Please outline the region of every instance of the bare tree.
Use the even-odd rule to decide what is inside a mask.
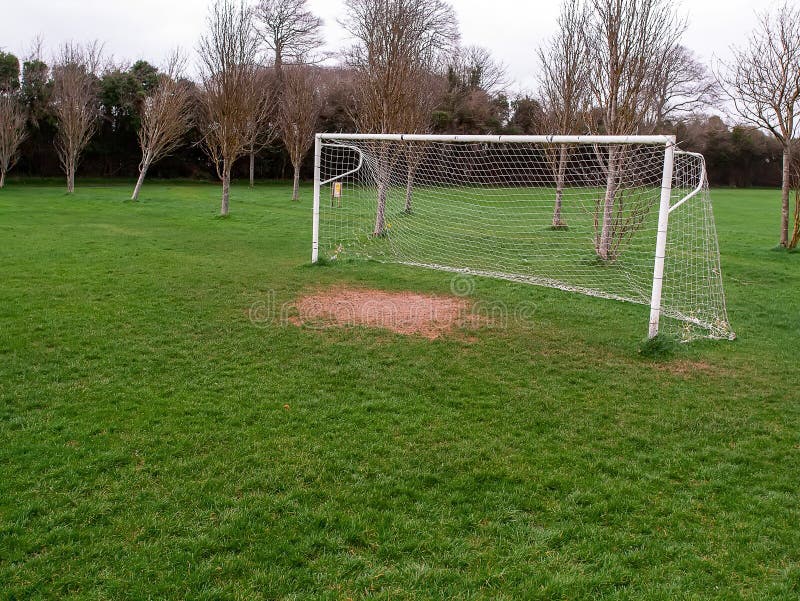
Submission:
[[[97,80],[96,72],[100,65],[101,55],[101,46],[93,44],[83,47],[72,44],[65,44],[61,49],[53,70],[53,84],[52,103],[58,124],[58,132],[56,138],[56,145],[61,164],[67,178],[67,190],[70,194],[74,192],[75,184],[75,173],[83,151],[95,132],[98,116]]]
[[[9,91],[0,91],[0,190],[5,186],[6,174],[16,163],[19,158],[19,147],[26,137],[26,129],[27,115],[18,93]]]
[[[320,87],[320,78],[317,68],[305,65],[285,66],[283,77],[283,87],[278,114],[278,122],[283,142],[289,154],[294,169],[292,201],[299,201],[300,170],[304,158],[313,143],[316,126],[323,103],[323,98]]]
[[[356,122],[360,131],[376,133],[399,133],[417,125],[419,117],[415,81],[419,81],[420,73],[431,73],[441,61],[442,54],[453,49],[458,37],[456,18],[452,7],[442,0],[346,0],[346,16],[342,24],[357,42],[347,53],[347,62],[356,72]],[[377,149],[380,168],[377,174],[378,200],[373,235],[380,236],[385,233],[385,209],[392,166],[398,158],[390,145],[379,145]]]
[[[259,84],[257,57],[258,45],[249,10],[244,3],[233,0],[217,0],[211,9],[208,21],[208,31],[200,41],[199,50],[202,84],[200,123],[203,134],[203,146],[214,164],[222,185],[221,215],[227,215],[229,211],[231,169],[235,161],[246,152],[250,134],[254,123],[262,123],[268,119],[269,111]]]
[[[594,117],[599,116],[601,120],[590,119],[589,123],[592,128],[613,135],[635,134],[645,121],[662,82],[667,76],[665,56],[672,54],[686,28],[686,22],[676,14],[671,0],[588,0],[589,14],[586,31],[586,45],[590,70],[588,80],[592,99],[599,110],[589,113]],[[617,197],[621,174],[626,158],[625,151],[611,145],[606,156],[606,191],[603,199],[599,201],[595,218],[597,229],[595,237],[596,255],[603,260],[613,260],[617,257],[620,244],[630,233],[630,228],[641,222],[642,215],[626,214]],[[647,210],[636,205],[630,211]]]
[[[652,128],[656,128],[671,120],[682,119],[715,105],[720,100],[720,88],[716,80],[706,67],[691,50],[677,43],[664,55],[662,77],[654,82],[653,104],[650,114],[645,118]]]
[[[252,189],[255,185],[255,158],[257,153],[274,141],[278,134],[276,121],[277,117],[278,93],[276,71],[270,67],[261,67],[256,71],[257,85],[262,97],[253,106],[253,111],[248,121],[246,147],[249,160],[249,184]],[[262,113],[266,106],[267,114]]]
[[[488,49],[476,45],[464,46],[453,53],[448,63],[448,70],[450,75],[462,88],[470,90],[481,90],[490,94],[495,94],[500,92],[508,86],[508,79],[507,69],[504,64],[493,57]]]
[[[538,50],[540,69],[539,79],[541,100],[547,125],[551,133],[567,135],[580,133],[582,117],[586,112],[589,104],[588,83],[589,66],[585,35],[587,20],[587,12],[580,0],[564,0],[558,22],[558,32],[546,45]],[[547,154],[553,169],[556,185],[556,193],[552,221],[552,227],[557,229],[567,227],[562,215],[563,192],[571,146],[563,144]]]
[[[306,64],[316,62],[319,58],[312,55],[325,43],[320,33],[323,22],[308,9],[306,0],[260,0],[253,9],[259,35],[266,46],[274,55],[274,66],[279,78],[282,73],[282,67],[287,62]]]
[[[271,83],[272,104],[277,107],[280,103],[283,89],[283,68],[286,63],[303,64],[315,64],[324,59],[325,55],[317,51],[325,44],[321,31],[323,21],[309,10],[306,0],[260,0],[253,9],[257,32],[261,40],[272,55],[272,79]],[[250,148],[250,174],[251,188],[254,184],[255,157],[256,147],[262,148],[278,135],[280,117],[277,113],[273,116],[276,121],[273,127],[261,131],[253,130],[253,136],[256,141]]]
[[[408,90],[412,91],[417,99],[416,104],[409,107],[409,111],[404,128],[405,133],[416,134],[429,133],[432,128],[432,113],[443,97],[446,90],[445,80],[440,73],[441,69],[435,65],[432,71],[419,70],[410,77],[407,83]],[[413,213],[413,194],[416,175],[419,167],[427,153],[429,145],[423,142],[409,142],[405,144],[406,184],[405,202],[404,211],[408,214]]]
[[[763,13],[758,16],[758,25],[744,48],[734,48],[731,64],[723,65],[718,78],[726,94],[732,101],[736,111],[743,120],[768,131],[782,144],[783,157],[780,245],[786,248],[789,244],[789,207],[792,173],[793,148],[798,134],[798,116],[800,112],[800,9],[786,1],[773,13]]]
[[[183,137],[191,127],[193,115],[193,92],[191,84],[183,78],[184,61],[176,51],[170,56],[163,72],[159,75],[158,86],[142,102],[140,115],[141,125],[138,134],[139,145],[142,151],[142,157],[139,167],[139,177],[132,195],[132,200],[137,200],[148,169],[154,163],[174,152],[182,143]]]
[[[469,46],[456,49],[450,54],[445,71],[447,86],[446,92],[438,107],[441,112],[437,116],[438,128],[444,128],[451,133],[496,133],[508,117],[507,110],[508,105],[505,91],[508,81],[505,65],[493,58],[489,51],[479,46]],[[442,122],[441,117],[448,118],[447,122]],[[502,108],[505,103],[506,111]]]

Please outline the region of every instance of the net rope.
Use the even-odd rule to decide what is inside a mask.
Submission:
[[[665,144],[501,142],[409,141],[393,139],[325,139],[321,147],[320,178],[319,254],[326,259],[366,258],[511,280],[650,306]],[[663,288],[661,329],[687,341],[702,337],[730,339],[734,336],[727,319],[716,232],[703,157],[676,151]]]

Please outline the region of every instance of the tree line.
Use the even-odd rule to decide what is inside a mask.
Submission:
[[[195,50],[196,77],[187,77],[188,59],[176,52],[160,67],[141,60],[131,64],[117,64],[105,59],[99,43],[65,44],[47,61],[39,40],[24,59],[0,52],[0,188],[12,166],[19,175],[51,176],[65,174],[68,192],[74,190],[76,175],[138,177],[132,197],[137,198],[146,177],[218,178],[222,183],[221,213],[228,214],[232,178],[293,178],[293,200],[297,200],[299,180],[310,175],[309,151],[315,132],[547,134],[675,134],[684,149],[704,153],[712,185],[782,186],[780,245],[794,248],[800,237],[798,196],[791,228],[791,190],[796,181],[797,110],[800,105],[800,14],[790,1],[758,17],[750,39],[734,49],[731,64],[719,64],[713,73],[681,42],[688,23],[669,0],[563,0],[554,35],[531,51],[531,70],[537,73],[536,93],[509,95],[507,70],[486,48],[462,45],[454,9],[445,0],[345,0],[341,22],[353,41],[334,56],[323,51],[322,22],[302,0],[262,0],[252,5],[239,0],[216,0],[209,10],[207,26]],[[614,246],[615,173],[624,167],[612,150],[604,163],[610,175],[596,245],[600,258]],[[554,154],[554,179],[559,187],[570,150],[566,145]],[[380,182],[375,234],[380,234],[387,182]],[[420,157],[407,157],[409,181]],[[717,116],[723,106],[733,107],[733,118]],[[559,227],[559,207],[556,201],[552,225]]]

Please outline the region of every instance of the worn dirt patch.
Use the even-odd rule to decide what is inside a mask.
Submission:
[[[289,319],[293,324],[315,327],[334,327],[363,326],[386,329],[405,335],[419,335],[432,340],[456,328],[471,324],[475,321],[470,315],[470,304],[466,299],[453,296],[428,295],[409,292],[391,292],[369,289],[340,287],[311,293],[297,299],[295,305],[298,315]]]

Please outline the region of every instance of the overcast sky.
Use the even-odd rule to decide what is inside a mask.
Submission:
[[[4,5],[0,18],[0,47],[23,57],[30,47],[30,40],[39,34],[43,37],[48,54],[62,42],[98,39],[117,60],[134,60],[141,57],[158,65],[171,48],[179,46],[192,51],[204,27],[209,0],[3,0]],[[451,0],[460,20],[463,43],[485,46],[506,65],[517,90],[533,90],[536,82],[534,49],[553,32],[560,2],[555,0]],[[754,12],[774,6],[774,0],[686,0],[676,3],[689,18],[690,26],[684,39],[685,44],[708,62],[714,57],[726,58],[731,44],[741,43],[752,29]],[[311,8],[325,20],[326,36],[333,51],[348,41],[337,21],[342,15],[342,0],[309,0]]]

